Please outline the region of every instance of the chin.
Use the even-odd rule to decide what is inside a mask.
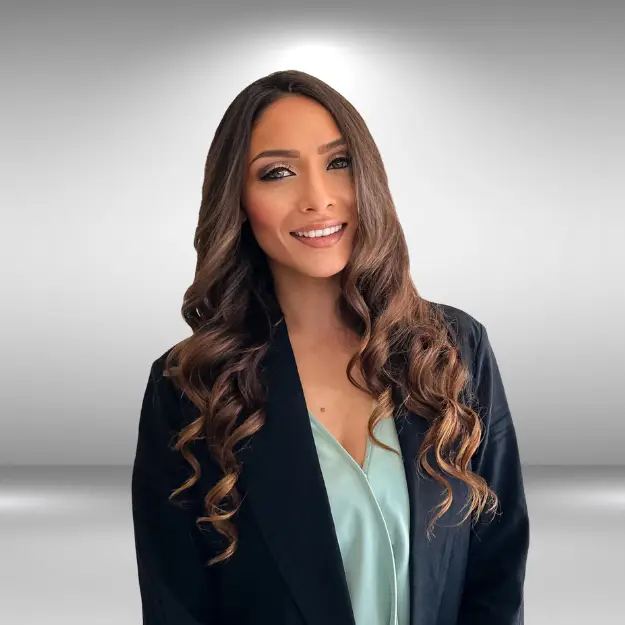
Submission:
[[[294,258],[291,254],[285,258],[278,258],[269,256],[269,263],[273,271],[277,271],[281,273],[294,274],[312,278],[330,278],[342,272],[349,262],[349,256],[343,253],[333,254],[326,254],[326,258],[322,258],[321,255],[317,258]]]
[[[319,264],[313,267],[299,267],[293,268],[299,273],[306,276],[316,278],[330,278],[340,273],[345,267],[347,263],[334,263],[324,266],[323,264]]]

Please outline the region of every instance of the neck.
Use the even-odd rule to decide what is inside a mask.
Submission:
[[[279,270],[273,272],[275,292],[291,336],[296,336],[304,340],[308,339],[315,341],[324,336],[334,340],[346,330],[339,314],[338,304],[340,296],[340,289],[339,274],[326,278],[318,278]]]

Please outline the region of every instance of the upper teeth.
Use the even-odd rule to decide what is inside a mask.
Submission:
[[[297,232],[293,233],[299,236],[312,237],[316,237],[327,236],[336,232],[342,229],[343,225],[338,225],[333,227],[327,228],[320,230],[315,230],[304,232]]]

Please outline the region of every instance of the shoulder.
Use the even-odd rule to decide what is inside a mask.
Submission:
[[[480,415],[486,428],[485,441],[493,437],[493,433],[509,432],[514,430],[508,399],[498,361],[486,327],[473,316],[466,312],[448,305],[437,304],[444,313],[451,327],[455,327],[456,341],[463,358],[466,362],[471,378],[465,397]]]
[[[169,447],[182,430],[203,416],[198,408],[192,401],[174,382],[171,378],[164,375],[164,371],[167,357],[175,346],[171,346],[152,361],[148,381],[144,397],[141,417],[142,427],[147,439],[154,441],[167,441]],[[219,469],[207,449],[204,437],[192,439],[189,444],[189,449],[199,461],[202,467],[203,479],[205,486],[216,482],[219,474]],[[180,462],[186,472],[188,469],[187,460],[181,461],[178,451],[176,462]]]
[[[468,312],[462,309],[446,304],[434,302],[430,302],[431,305],[441,311],[445,320],[452,340],[459,351],[462,359],[472,368],[477,350],[481,343],[484,331],[484,327],[481,322]]]
[[[172,399],[176,393],[176,388],[170,378],[164,376],[165,362],[168,355],[173,348],[173,346],[168,348],[165,352],[158,356],[151,364],[149,372],[149,381],[153,388],[154,392],[161,396],[165,396],[169,399]]]
[[[152,363],[151,368],[151,374],[156,376],[158,380],[161,378],[164,370],[166,360],[171,351],[173,350],[174,346],[168,347],[165,352],[161,353]]]
[[[166,409],[163,412],[168,421],[169,425],[177,430],[186,425],[197,417],[197,409],[191,401],[174,383],[171,378],[164,375],[166,359],[175,346],[172,345],[154,359],[150,367],[149,374],[148,388],[151,392],[153,402],[157,402]]]

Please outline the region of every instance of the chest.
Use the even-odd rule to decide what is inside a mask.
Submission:
[[[351,353],[334,349],[306,349],[293,347],[299,375],[308,408],[362,468],[365,458],[368,435],[368,421],[373,408],[373,395],[354,386],[347,377],[347,366]],[[354,368],[353,377],[366,389],[366,385],[359,370]]]

